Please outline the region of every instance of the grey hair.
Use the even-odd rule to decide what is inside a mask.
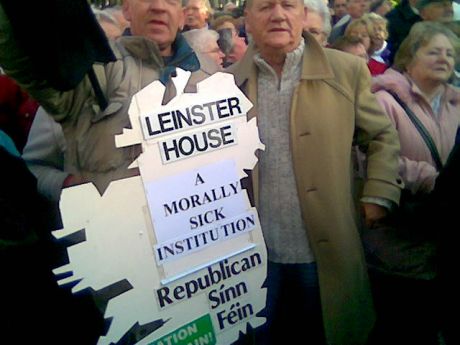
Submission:
[[[116,18],[116,16],[118,13],[122,14],[122,7],[118,5],[115,6],[107,7],[103,9],[103,11],[111,15]]]
[[[209,48],[209,42],[215,42],[219,39],[219,35],[216,31],[205,28],[203,29],[196,29],[184,32],[182,34],[189,44],[194,51],[199,53],[206,52]]]
[[[211,5],[209,0],[200,0],[202,4],[206,9],[208,14],[210,18],[212,14],[213,16],[214,11]],[[183,7],[187,6],[187,5],[190,0],[182,0],[182,3]]]
[[[323,23],[323,29],[324,33],[328,36],[330,35],[332,29],[331,26],[331,16],[329,10],[329,9],[323,0],[303,0],[304,4],[308,11],[317,13],[322,19]],[[308,17],[308,12],[307,15]]]
[[[105,9],[103,10],[95,9],[97,8],[92,8],[92,10],[96,18],[99,23],[103,22],[112,24],[117,26],[120,27],[120,23],[118,21],[110,12]]]

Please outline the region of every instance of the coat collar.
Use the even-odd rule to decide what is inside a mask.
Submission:
[[[147,38],[140,36],[135,36],[127,35],[121,36],[118,40],[127,51],[131,55],[137,58],[153,62],[159,66],[178,66],[184,69],[193,71],[199,69],[200,65],[195,53],[188,44],[184,37],[179,33],[178,33],[175,40],[172,45],[173,52],[174,52],[173,56],[167,57],[166,60],[161,56],[160,51],[156,43]]]
[[[184,37],[179,33],[178,33],[175,40],[172,45],[173,55],[169,57],[165,58],[161,56],[160,51],[156,43],[144,37],[138,36],[130,36],[128,35],[120,37],[118,40],[130,55],[152,64],[161,70],[160,79],[164,84],[169,80],[172,73],[178,67],[184,70],[194,72],[200,70],[200,61],[195,53],[188,44]],[[209,63],[206,63],[206,73],[211,74],[213,71]]]
[[[405,103],[410,104],[414,103],[414,97],[425,100],[429,104],[422,92],[409,76],[407,73],[401,73],[390,67],[385,73],[373,78],[372,82],[371,91],[374,93],[381,90],[391,91],[397,94]],[[443,98],[447,102],[453,105],[456,105],[460,103],[460,91],[454,87],[448,84],[445,84],[445,89]]]
[[[302,64],[301,79],[309,80],[328,79],[334,79],[334,74],[332,68],[330,65],[324,50],[309,33],[304,33],[305,47]],[[257,52],[257,46],[250,44],[243,58],[236,64],[229,67],[227,71],[233,74],[235,78],[235,82],[240,86],[244,84],[250,77],[256,73],[256,67],[254,61],[254,56]]]
[[[400,12],[404,18],[405,19],[409,21],[412,21],[420,18],[419,14],[415,13],[412,8],[408,0],[403,0],[400,4],[398,8]]]
[[[145,61],[149,61],[157,66],[161,67],[164,66],[163,58],[161,57],[159,48],[154,42],[144,37],[138,36],[132,36],[129,35],[120,37],[117,41],[127,52],[130,55]]]

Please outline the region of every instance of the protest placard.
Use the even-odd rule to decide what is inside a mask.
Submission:
[[[91,183],[65,190],[61,198],[61,210],[64,228],[54,233],[59,239],[84,230],[85,241],[68,248],[70,263],[55,270],[56,274],[67,274],[59,283],[77,282],[72,291],[77,292],[89,287],[99,292],[109,286],[120,290],[110,299],[104,317],[111,320],[107,334],[100,337],[98,344],[127,343],[162,345],[179,344],[228,344],[237,340],[240,333],[262,325],[266,319],[257,315],[265,306],[266,290],[262,286],[266,276],[267,256],[257,212],[250,204],[247,192],[241,185],[241,180],[257,161],[255,150],[264,148],[259,139],[255,119],[247,122],[246,115],[252,105],[236,86],[231,75],[219,72],[198,84],[196,93],[183,92],[190,73],[178,69],[174,82],[178,94],[166,104],[161,104],[165,87],[159,82],[153,82],[134,96],[129,111],[132,127],[116,137],[117,146],[122,147],[140,143],[144,151],[131,167],[138,167],[141,175],[112,182],[102,197]]]

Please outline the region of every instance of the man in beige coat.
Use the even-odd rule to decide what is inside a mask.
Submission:
[[[269,255],[269,270],[267,280],[268,295],[266,313],[268,320],[266,326],[257,332],[257,344],[364,344],[373,325],[374,315],[365,263],[357,227],[353,198],[351,150],[354,143],[359,144],[367,153],[367,179],[364,186],[362,208],[366,223],[370,227],[385,216],[389,207],[398,203],[401,185],[398,175],[398,160],[399,144],[396,133],[370,91],[370,77],[365,63],[350,55],[320,47],[310,35],[302,39],[302,29],[306,14],[301,0],[250,0],[247,5],[246,16],[247,30],[252,36],[255,48],[250,48],[242,60],[230,68],[237,83],[245,92],[254,105],[249,117],[257,116],[260,135],[266,147],[252,176],[252,183],[255,200],[258,207]]]

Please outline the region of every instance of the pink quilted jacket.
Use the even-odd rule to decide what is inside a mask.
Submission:
[[[457,130],[460,124],[460,90],[446,84],[445,92],[442,97],[439,113],[435,114],[431,106],[419,89],[408,76],[400,73],[392,69],[388,69],[384,74],[378,76],[373,79],[372,91],[376,94],[378,101],[387,113],[398,132],[401,144],[400,173],[407,189],[411,190],[414,194],[418,192],[426,193],[432,190],[438,173],[428,148],[417,130],[403,109],[386,90],[392,90],[402,99],[421,121],[432,137],[436,145],[442,160],[444,164],[453,147]]]

